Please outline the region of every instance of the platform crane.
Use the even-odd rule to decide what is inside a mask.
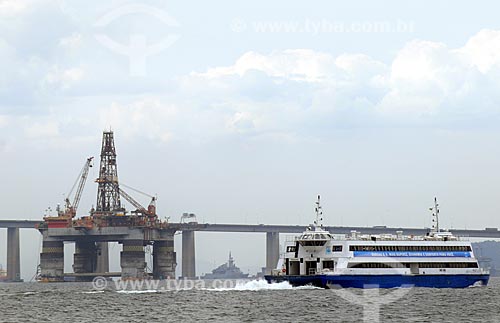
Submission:
[[[88,176],[89,170],[92,166],[93,158],[95,157],[88,157],[77,179],[65,200],[65,208],[64,212],[60,212],[60,216],[68,217],[69,218],[73,218],[76,216],[76,212],[79,204],[84,187]],[[72,203],[69,197],[72,193],[77,185],[77,189]]]
[[[133,198],[120,187],[119,190],[119,194],[135,207],[136,209],[133,213],[141,213],[150,217],[156,217],[156,197],[150,195],[135,189],[122,183],[120,185],[124,186],[135,191],[139,193],[147,196],[151,198],[151,201],[147,208],[143,206]]]

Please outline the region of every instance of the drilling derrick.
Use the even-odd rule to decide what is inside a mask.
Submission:
[[[114,215],[118,212],[124,212],[124,208],[121,207],[120,194],[117,171],[116,156],[113,133],[112,131],[103,132],[99,177],[96,181],[98,184],[98,190],[95,214],[104,215]]]

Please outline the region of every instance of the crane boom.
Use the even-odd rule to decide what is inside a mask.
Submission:
[[[81,197],[88,175],[90,167],[92,167],[92,161],[94,157],[88,157],[79,175],[79,180],[77,190],[73,199],[73,203],[70,202],[69,195],[65,200],[65,211],[63,215],[72,218],[76,216],[76,211],[78,207]],[[76,182],[75,184],[71,191],[74,189]]]
[[[139,211],[146,214],[147,212],[146,208],[145,208],[138,202],[134,199],[127,193],[123,190],[124,189],[119,188],[119,194],[124,198],[130,203]]]
[[[92,167],[92,161],[94,157],[89,157],[86,162],[83,169],[81,177],[73,202],[73,208],[76,210],[78,207],[81,197],[88,175],[90,167]]]
[[[138,202],[127,193],[121,188],[119,188],[119,194],[135,207],[137,212],[140,212],[146,215],[146,214],[150,216],[155,216],[156,209],[155,208],[155,204],[156,198],[154,197],[153,196],[150,204],[147,209]]]

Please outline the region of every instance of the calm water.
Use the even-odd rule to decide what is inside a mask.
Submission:
[[[388,299],[384,293],[391,293],[397,300],[380,308],[380,322],[500,322],[500,278],[492,278],[488,287],[482,287],[462,289],[432,289],[416,288],[405,291],[406,295],[398,295],[398,290],[370,291],[382,294],[378,297],[365,294],[360,290],[342,290],[350,295],[339,295],[337,291],[306,288],[292,288],[284,283],[268,287],[264,282],[254,281],[239,285],[235,288],[226,288],[195,290],[165,291],[119,292],[111,290],[100,292],[93,291],[91,283],[42,284],[38,283],[12,284],[0,284],[0,322],[186,322],[211,320],[221,322],[302,322],[306,321],[361,322],[365,316],[371,322],[376,316],[371,307],[355,305],[344,299],[351,299],[355,302],[362,303],[363,297],[369,296],[373,299]],[[364,317],[364,308],[368,309]]]

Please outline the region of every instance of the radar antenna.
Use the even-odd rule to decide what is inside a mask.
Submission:
[[[323,214],[321,205],[320,204],[320,195],[318,195],[317,198],[315,210],[316,214],[316,220],[314,221],[314,225],[317,229],[318,225],[321,229],[323,227],[322,220],[323,222],[322,214]]]
[[[434,201],[434,206],[429,209],[432,213],[432,222],[431,233],[438,233],[439,231],[439,205],[437,201],[437,199],[435,196]]]

